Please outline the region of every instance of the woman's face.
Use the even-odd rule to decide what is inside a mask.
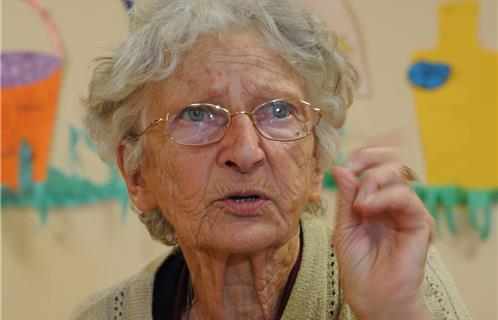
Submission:
[[[216,250],[238,253],[246,253],[284,245],[299,229],[299,218],[307,202],[318,200],[323,174],[317,166],[313,134],[297,141],[283,142],[269,140],[259,135],[248,115],[240,114],[233,117],[231,125],[222,141],[207,146],[185,146],[174,143],[166,136],[164,123],[153,128],[145,136],[145,163],[133,179],[139,188],[130,190],[131,197],[142,212],[158,206],[174,227],[181,245],[199,249]],[[182,63],[167,80],[156,84],[151,90],[155,102],[150,105],[146,113],[147,122],[168,113],[176,113],[190,103],[207,102],[223,106],[232,112],[251,111],[263,102],[279,98],[291,100],[306,99],[302,81],[280,57],[265,47],[256,36],[246,32],[227,32],[222,39],[206,36],[200,38],[195,46],[182,59]]]

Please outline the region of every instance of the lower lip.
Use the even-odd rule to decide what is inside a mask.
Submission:
[[[222,201],[229,209],[232,214],[239,216],[258,216],[259,214],[258,209],[268,200],[262,199],[258,199],[254,201],[250,201],[240,202],[230,199],[226,199]]]

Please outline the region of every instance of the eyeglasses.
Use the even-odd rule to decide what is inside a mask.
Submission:
[[[224,107],[208,103],[196,103],[188,105],[179,112],[174,114],[169,113],[164,117],[154,119],[144,130],[137,134],[136,138],[140,137],[154,127],[162,123],[166,124],[165,133],[173,141],[178,144],[192,146],[201,146],[215,143],[223,139],[230,126],[233,117],[240,114],[249,116],[258,132],[267,139],[279,141],[291,141],[303,138],[310,134],[313,129],[318,123],[323,113],[320,108],[313,107],[310,103],[301,100],[292,102],[282,99],[277,99],[263,103],[250,112],[243,111],[232,113]]]

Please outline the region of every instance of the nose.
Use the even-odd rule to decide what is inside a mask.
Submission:
[[[220,142],[220,152],[217,161],[219,166],[231,169],[241,173],[247,173],[252,171],[263,164],[265,160],[265,154],[261,144],[262,138],[255,127],[249,115],[244,113],[237,113],[232,116],[231,124],[224,138]]]

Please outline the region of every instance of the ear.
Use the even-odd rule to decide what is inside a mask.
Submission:
[[[314,134],[315,143],[314,144],[313,155],[314,169],[311,174],[310,181],[310,193],[308,198],[308,202],[313,203],[317,202],[320,198],[322,191],[323,180],[324,176],[324,172],[322,168],[319,160],[318,149],[318,137]]]
[[[312,172],[310,184],[311,185],[310,192],[308,199],[308,203],[313,203],[317,201],[320,197],[322,192],[322,187],[324,174],[323,169],[321,169],[318,165],[313,172]]]
[[[158,204],[143,174],[142,168],[140,168],[136,171],[130,172],[126,169],[124,164],[126,155],[132,147],[130,142],[124,139],[120,143],[116,152],[116,157],[118,166],[127,186],[128,193],[131,200],[137,209],[141,212],[145,212],[150,211],[156,208]]]

